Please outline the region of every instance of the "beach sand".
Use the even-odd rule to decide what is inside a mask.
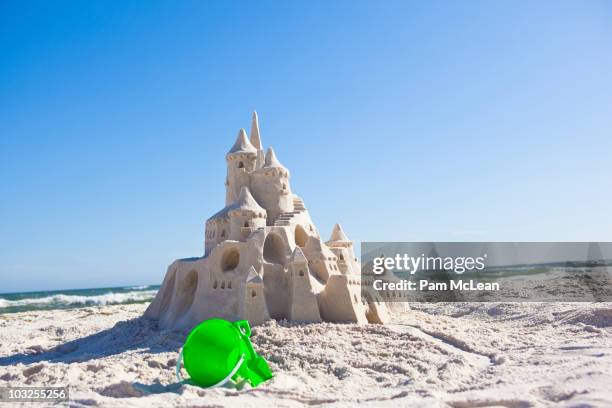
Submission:
[[[533,303],[529,304],[449,303],[443,304],[412,304],[412,309],[390,325],[320,324],[299,324],[271,321],[254,329],[252,340],[257,351],[268,360],[276,377],[257,388],[238,391],[230,388],[202,389],[195,386],[177,384],[174,372],[177,354],[187,333],[158,330],[155,323],[141,318],[146,304],[124,305],[0,315],[0,386],[70,386],[70,406],[163,407],[181,406],[294,407],[310,405],[353,406],[360,402],[370,406],[453,407],[608,407],[612,404],[612,303]]]

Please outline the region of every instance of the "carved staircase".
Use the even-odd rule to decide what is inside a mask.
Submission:
[[[300,212],[298,211],[295,211],[291,212],[287,212],[281,213],[274,223],[275,226],[289,226],[291,218],[296,214]]]
[[[294,196],[293,198],[294,212],[301,212],[306,210],[306,208],[304,204],[302,199],[300,197]]]
[[[290,226],[290,221],[295,215],[307,210],[305,206],[302,199],[294,195],[293,199],[294,211],[281,213],[274,223],[274,226]]]

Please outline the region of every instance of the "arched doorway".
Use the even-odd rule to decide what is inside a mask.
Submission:
[[[179,284],[177,296],[178,302],[176,306],[175,312],[175,316],[180,317],[187,311],[193,302],[198,283],[198,275],[196,270],[191,270],[183,279]]]
[[[306,246],[306,242],[307,242],[309,236],[301,225],[296,225],[295,230],[295,242],[297,246],[302,247]]]
[[[281,238],[277,235],[271,232],[266,238],[264,244],[263,256],[265,261],[272,263],[281,264],[285,265],[285,257],[284,244]]]

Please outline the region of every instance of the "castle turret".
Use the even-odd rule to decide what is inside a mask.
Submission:
[[[308,262],[304,254],[300,248],[296,247],[290,258],[288,268],[289,297],[289,302],[288,319],[298,321],[317,322],[321,321],[318,304],[314,288],[316,284],[309,271]]]
[[[241,189],[240,194],[236,202],[231,205],[228,212],[230,220],[230,230],[229,239],[241,241],[255,229],[266,226],[266,211],[256,201],[251,194],[248,187],[244,186]]]
[[[264,294],[264,283],[262,278],[255,270],[253,266],[251,266],[246,278],[244,295],[241,314],[244,319],[248,320],[251,325],[257,325],[270,318]]]
[[[338,267],[342,273],[359,270],[359,266],[353,250],[353,243],[345,234],[341,226],[337,223],[334,227],[329,241],[326,242],[326,244],[336,256],[338,259]]]
[[[233,203],[238,198],[241,188],[245,186],[249,186],[249,172],[255,171],[257,156],[257,150],[250,142],[247,138],[245,129],[240,129],[236,141],[226,156],[227,165],[226,192],[226,205]]]
[[[271,147],[267,150],[263,167],[252,173],[251,182],[253,194],[256,199],[268,212],[268,225],[272,225],[280,214],[293,211],[293,200],[289,182],[290,175],[288,169],[281,164],[276,157],[274,151]]]

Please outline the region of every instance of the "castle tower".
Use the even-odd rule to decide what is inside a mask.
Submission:
[[[268,311],[264,294],[264,285],[263,280],[260,275],[256,272],[254,267],[251,266],[246,278],[242,315],[244,319],[248,320],[250,324],[254,325],[259,324],[270,318]]]
[[[255,170],[257,154],[257,150],[250,142],[247,138],[245,129],[240,129],[236,141],[230,150],[226,155],[227,167],[226,190],[226,205],[232,204],[239,196],[241,188],[245,186],[249,187],[249,173]]]
[[[289,290],[289,306],[288,317],[290,320],[310,322],[320,322],[321,318],[319,312],[318,302],[313,287],[314,283],[310,274],[306,257],[300,248],[296,247],[290,258],[288,270]]]
[[[236,202],[232,204],[228,212],[230,220],[230,228],[229,239],[238,241],[242,241],[255,229],[266,226],[266,220],[267,216],[266,212],[255,200],[251,194],[248,187],[244,186],[240,189],[240,194]]]
[[[353,250],[353,243],[345,234],[340,224],[336,223],[332,231],[330,240],[325,243],[338,258],[338,267],[341,273],[345,274],[351,271],[355,271],[359,270],[359,266]]]
[[[268,225],[273,225],[280,214],[293,211],[293,196],[289,184],[289,179],[290,175],[288,169],[281,164],[276,157],[274,151],[271,147],[267,150],[263,167],[259,169],[251,174],[251,181],[252,191],[255,198],[268,212]]]

